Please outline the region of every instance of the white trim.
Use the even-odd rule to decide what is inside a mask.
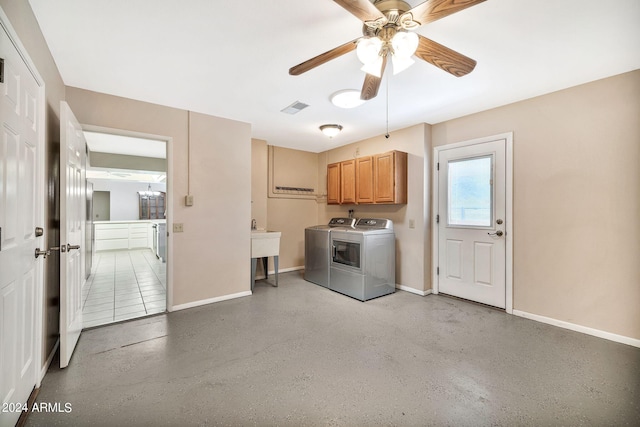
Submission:
[[[52,350],[47,358],[44,365],[41,370],[39,380],[39,384],[46,374],[49,368],[58,349],[60,343],[60,339],[58,338]]]
[[[588,327],[552,318],[551,318],[514,309],[512,314],[517,316],[566,329],[605,339],[616,342],[640,348],[640,339],[637,339],[616,334]]]
[[[214,303],[220,302],[233,299],[252,295],[252,291],[245,291],[237,293],[221,296],[203,300],[195,301],[183,304],[172,306],[169,311],[177,311],[209,304]]]
[[[36,180],[40,182],[36,199],[37,220],[45,230],[45,234],[42,239],[42,247],[47,248],[51,246],[46,239],[46,226],[45,222],[47,219],[45,209],[45,190],[47,186],[47,181],[45,161],[46,153],[46,94],[45,81],[38,71],[27,50],[21,42],[8,17],[0,5],[0,25],[4,30],[36,82],[38,88],[38,147],[39,155],[37,167]],[[45,264],[44,260],[37,262],[37,288],[34,296],[36,309],[34,313],[34,318],[33,361],[36,371],[36,388],[40,387],[41,379],[37,374],[42,365],[42,356],[44,345],[43,321],[44,317],[44,274]]]
[[[511,315],[513,311],[513,131],[501,134],[433,147],[432,170],[432,282],[432,294],[438,294],[439,289],[438,276],[436,270],[438,265],[439,237],[439,229],[435,219],[438,214],[439,188],[439,176],[437,168],[440,151],[496,141],[504,139],[506,144],[505,159],[506,163],[505,174],[506,187],[505,192],[506,213],[505,218],[505,288],[505,311]]]
[[[395,288],[404,291],[422,296],[430,295],[432,292],[431,288],[425,291],[419,290],[408,286],[397,284],[396,284]]]

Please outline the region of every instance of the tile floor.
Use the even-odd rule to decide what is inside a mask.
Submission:
[[[166,264],[157,259],[154,253],[148,249],[135,250],[103,251],[97,252],[94,259],[93,272],[89,278],[83,290],[83,327],[87,328],[162,312],[166,311]]]

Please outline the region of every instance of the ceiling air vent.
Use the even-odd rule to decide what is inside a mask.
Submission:
[[[295,102],[285,108],[281,110],[281,112],[292,115],[295,114],[308,107],[309,105],[306,104],[299,101],[295,101]]]

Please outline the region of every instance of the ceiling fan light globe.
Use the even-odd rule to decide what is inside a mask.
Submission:
[[[368,64],[373,62],[378,57],[383,44],[382,40],[377,37],[369,37],[367,38],[363,38],[359,40],[357,45],[356,52],[359,60],[364,64]]]
[[[361,68],[361,70],[368,74],[372,75],[379,78],[382,76],[382,70],[383,60],[382,56],[378,55],[376,60],[372,62],[364,64]]]
[[[403,31],[398,31],[393,37],[391,41],[392,47],[394,52],[394,56],[398,56],[404,58],[408,58],[412,56],[417,49],[419,43],[419,39],[416,33]]]
[[[393,71],[393,75],[396,75],[405,70],[416,62],[410,57],[402,57],[395,55],[392,56]]]

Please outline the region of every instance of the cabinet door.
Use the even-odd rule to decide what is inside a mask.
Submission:
[[[407,154],[403,152],[394,151],[374,156],[374,195],[375,203],[389,203],[400,204],[407,203]]]
[[[356,159],[356,199],[357,203],[374,203],[374,191],[373,158],[369,156]]]
[[[327,204],[340,204],[340,165],[341,164],[337,163],[327,165]]]
[[[340,163],[341,167],[341,203],[356,203],[356,169],[355,160],[348,160]]]

